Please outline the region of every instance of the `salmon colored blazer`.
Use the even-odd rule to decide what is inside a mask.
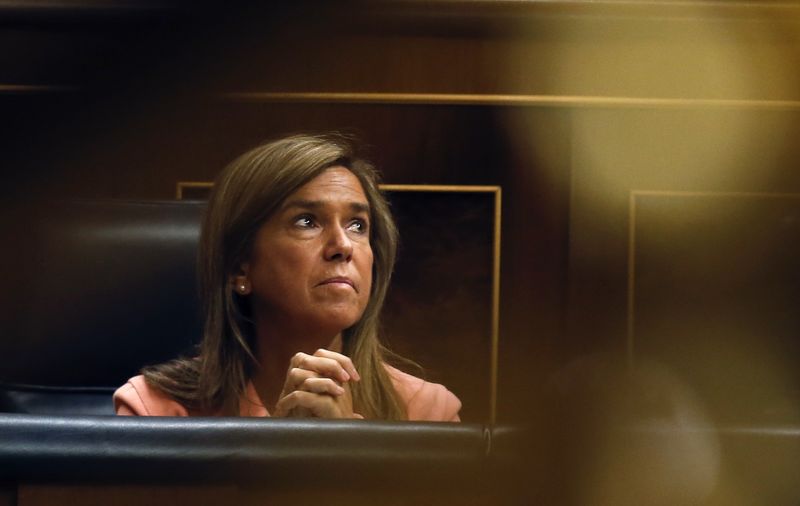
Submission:
[[[459,399],[442,385],[428,382],[387,365],[387,369],[397,392],[406,406],[409,421],[458,422],[461,403]],[[118,415],[160,416],[189,416],[187,409],[176,401],[158,389],[147,384],[143,376],[139,375],[132,378],[115,392],[114,397],[115,410]],[[248,383],[247,388],[240,401],[240,416],[265,417],[270,416],[260,399],[252,383]]]

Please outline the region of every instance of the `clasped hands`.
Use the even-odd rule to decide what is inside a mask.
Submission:
[[[353,381],[360,381],[360,376],[349,358],[342,354],[324,349],[319,349],[312,356],[301,352],[294,355],[290,362],[284,385],[272,416],[281,417],[355,418],[364,419],[361,415],[353,412],[352,397],[349,384]]]

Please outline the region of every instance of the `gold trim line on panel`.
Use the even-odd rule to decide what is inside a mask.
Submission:
[[[434,192],[460,192],[464,193],[473,192],[486,192],[490,193],[499,191],[501,187],[488,185],[446,185],[404,184],[380,184],[379,187],[382,191],[411,191]],[[200,189],[213,187],[213,182],[197,181],[179,181],[176,185],[176,199],[183,200],[184,190],[193,188]]]
[[[405,184],[382,184],[378,187],[383,191],[451,192],[470,193],[494,193],[494,208],[492,258],[491,315],[490,342],[490,368],[489,423],[494,424],[496,420],[499,359],[500,286],[502,195],[502,190],[500,186],[485,185],[427,185]],[[185,189],[209,188],[213,187],[213,182],[191,181],[179,181],[176,186],[176,199],[182,200]]]
[[[502,190],[500,187],[495,187],[495,205],[493,247],[492,319],[491,339],[490,388],[490,424],[495,426],[496,422],[499,363],[499,332],[500,310],[500,279],[501,245]]]
[[[634,312],[635,300],[634,294],[635,290],[635,252],[636,192],[632,191],[629,196],[629,216],[628,239],[628,278],[627,288],[628,292],[627,305],[627,329],[626,352],[627,364],[629,368],[633,368],[634,354],[634,340],[635,310]]]
[[[476,193],[481,192],[488,193],[492,193],[500,191],[500,187],[496,186],[468,185],[446,185],[404,184],[380,184],[379,187],[382,191],[411,191],[434,192],[445,192]]]
[[[782,192],[734,192],[712,191],[682,191],[660,190],[631,190],[631,195],[642,196],[661,196],[684,197],[730,197],[753,198],[800,198],[800,193]]]
[[[636,198],[642,196],[685,197],[739,198],[790,199],[800,199],[800,193],[774,192],[735,192],[713,191],[684,191],[662,190],[630,190],[629,198],[628,269],[627,273],[628,277],[627,284],[628,293],[627,302],[627,338],[626,349],[628,365],[632,366],[634,362],[635,330],[635,290],[636,268],[635,264],[636,246],[635,232],[636,228]]]
[[[425,93],[328,92],[255,92],[228,92],[217,94],[222,99],[242,102],[307,103],[379,104],[464,105],[550,107],[598,107],[664,109],[743,109],[788,111],[800,110],[800,100],[793,100],[702,98],[642,97],[581,95],[469,94]]]

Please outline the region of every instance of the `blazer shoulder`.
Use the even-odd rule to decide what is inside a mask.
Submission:
[[[396,391],[406,406],[409,421],[423,421],[456,422],[460,421],[459,414],[462,405],[458,397],[441,384],[431,383],[390,366],[385,365]]]
[[[127,383],[116,390],[113,397],[115,410],[118,415],[152,416],[189,416],[186,408],[159,389],[148,384],[141,374],[129,379]]]

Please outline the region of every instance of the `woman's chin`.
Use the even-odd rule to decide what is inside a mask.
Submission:
[[[346,329],[351,327],[357,323],[361,317],[362,313],[354,311],[328,311],[312,319],[319,329],[323,329],[332,335],[336,335]]]

